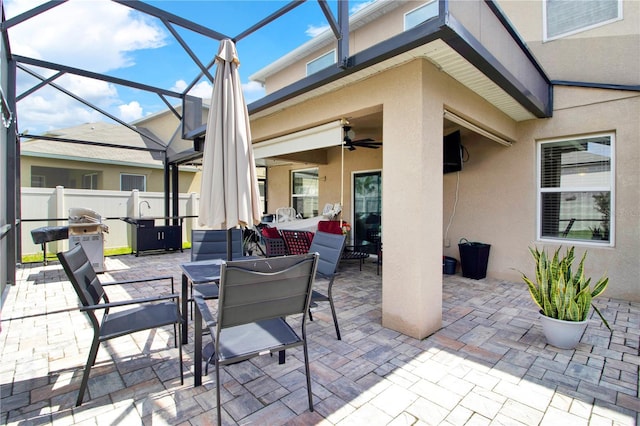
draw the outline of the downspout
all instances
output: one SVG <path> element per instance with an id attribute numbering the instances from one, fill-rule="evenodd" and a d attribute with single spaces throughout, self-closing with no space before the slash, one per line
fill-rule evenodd
<path id="1" fill-rule="evenodd" d="M 165 218 L 169 217 L 170 215 L 170 169 L 169 171 L 170 166 L 168 162 L 166 150 L 165 149 L 164 156 L 164 162 L 163 160 L 164 166 L 164 214 Z M 165 219 L 165 226 L 169 226 L 169 219 Z"/>

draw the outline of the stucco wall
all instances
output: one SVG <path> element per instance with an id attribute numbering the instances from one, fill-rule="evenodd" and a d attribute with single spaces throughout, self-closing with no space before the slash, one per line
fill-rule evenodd
<path id="1" fill-rule="evenodd" d="M 404 30 L 404 14 L 420 6 L 426 2 L 423 1 L 409 1 L 405 2 L 399 2 L 400 6 L 381 15 L 376 17 L 375 25 L 366 25 L 350 32 L 349 39 L 349 54 L 352 55 L 372 46 L 400 33 Z M 266 94 L 271 93 L 306 76 L 306 64 L 335 48 L 335 43 L 333 42 L 328 45 L 311 52 L 305 57 L 295 63 L 288 66 L 279 72 L 269 76 L 266 80 L 265 84 Z"/>
<path id="2" fill-rule="evenodd" d="M 623 19 L 574 34 L 549 41 L 543 41 L 543 5 L 541 1 L 521 1 L 499 0 L 499 5 L 513 24 L 536 58 L 542 65 L 550 79 L 628 85 L 638 85 L 640 81 L 640 62 L 637 58 L 640 54 L 640 2 L 633 0 L 626 0 L 622 2 Z"/>
<path id="3" fill-rule="evenodd" d="M 614 191 L 615 197 L 615 247 L 603 247 L 587 243 L 564 243 L 564 248 L 575 244 L 578 256 L 588 249 L 587 274 L 596 279 L 606 272 L 611 280 L 606 296 L 640 301 L 640 289 L 637 283 L 640 267 L 638 256 L 640 249 L 640 178 L 637 165 L 640 158 L 640 126 L 637 119 L 640 115 L 640 100 L 631 93 L 586 89 L 556 87 L 555 91 L 556 107 L 553 118 L 525 122 L 518 125 L 517 143 L 507 148 L 480 138 L 463 142 L 469 153 L 469 159 L 460 175 L 458 204 L 449 232 L 450 247 L 444 249 L 444 254 L 459 258 L 457 243 L 461 237 L 491 244 L 487 275 L 520 283 L 520 270 L 529 275 L 533 273 L 532 263 L 527 247 L 535 245 L 553 250 L 559 245 L 536 241 L 536 144 L 540 140 L 614 131 L 615 135 L 615 155 L 616 179 Z M 445 175 L 443 204 L 445 229 L 453 210 L 457 175 Z"/>
<path id="4" fill-rule="evenodd" d="M 469 118 L 479 120 L 504 135 L 516 138 L 515 123 L 478 96 L 468 90 L 426 61 L 415 60 L 331 93 L 258 119 L 253 119 L 251 123 L 254 139 L 263 140 L 283 132 L 351 116 L 355 113 L 383 105 L 383 150 L 368 155 L 382 155 L 383 197 L 383 238 L 385 252 L 383 274 L 383 324 L 415 337 L 424 337 L 438 329 L 441 323 L 442 243 L 442 227 L 433 224 L 443 224 L 443 195 L 442 156 L 443 110 L 446 105 Z M 275 191 L 288 191 L 288 170 L 278 178 L 272 169 L 269 174 L 269 201 L 286 201 L 275 197 Z M 329 163 L 339 168 L 339 156 L 330 155 Z M 346 166 L 352 169 L 371 168 L 368 164 Z M 354 154 L 364 154 L 363 150 L 355 150 Z M 345 205 L 350 197 L 349 193 L 345 198 Z"/>
<path id="5" fill-rule="evenodd" d="M 409 335 L 423 337 L 439 327 L 438 315 L 425 314 L 425 309 L 440 312 L 441 270 L 440 255 L 445 254 L 459 258 L 457 243 L 461 237 L 492 244 L 487 275 L 512 281 L 517 285 L 522 285 L 518 270 L 531 273 L 531 262 L 528 247 L 536 242 L 536 144 L 538 140 L 614 130 L 616 134 L 616 246 L 612 248 L 589 247 L 588 272 L 597 277 L 606 271 L 612 279 L 607 296 L 640 300 L 636 282 L 639 271 L 637 255 L 640 251 L 638 178 L 637 165 L 639 158 L 639 99 L 631 92 L 616 92 L 588 89 L 556 88 L 554 118 L 516 123 L 426 61 L 416 60 L 318 98 L 252 121 L 252 133 L 259 138 L 267 138 L 273 133 L 304 127 L 305 122 L 330 121 L 376 105 L 383 105 L 383 240 L 385 252 L 383 272 L 383 324 Z M 507 147 L 473 134 L 463 141 L 470 157 L 460 175 L 458 206 L 448 234 L 449 247 L 443 247 L 443 236 L 452 213 L 457 175 L 442 175 L 442 112 L 445 107 L 517 141 L 512 147 Z M 270 180 L 270 201 L 276 200 L 275 191 L 288 191 L 288 169 L 279 184 Z M 338 156 L 329 157 L 329 164 L 338 164 Z M 579 253 L 585 247 L 577 245 Z"/>

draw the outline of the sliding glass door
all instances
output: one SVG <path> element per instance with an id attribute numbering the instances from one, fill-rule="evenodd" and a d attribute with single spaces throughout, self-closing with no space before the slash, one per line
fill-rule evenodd
<path id="1" fill-rule="evenodd" d="M 352 227 L 353 236 L 355 245 L 360 246 L 359 250 L 371 253 L 376 253 L 377 244 L 380 240 L 381 236 L 381 202 L 382 190 L 381 171 L 372 171 L 368 172 L 357 172 L 353 174 L 353 195 L 354 223 Z"/>

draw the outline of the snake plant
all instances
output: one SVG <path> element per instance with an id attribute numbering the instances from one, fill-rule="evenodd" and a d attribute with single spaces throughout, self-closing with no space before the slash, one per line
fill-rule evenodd
<path id="1" fill-rule="evenodd" d="M 608 284 L 608 277 L 603 276 L 596 284 L 592 291 L 590 284 L 591 278 L 585 278 L 584 271 L 584 264 L 587 253 L 584 253 L 576 271 L 572 271 L 574 260 L 574 247 L 569 248 L 564 256 L 560 257 L 560 247 L 556 250 L 552 258 L 549 258 L 546 252 L 535 247 L 529 249 L 535 261 L 535 267 L 536 282 L 532 281 L 523 272 L 522 276 L 534 301 L 541 309 L 543 315 L 560 320 L 573 321 L 586 321 L 591 305 L 599 316 L 607 328 L 611 331 L 609 324 L 591 300 L 603 293 Z"/>

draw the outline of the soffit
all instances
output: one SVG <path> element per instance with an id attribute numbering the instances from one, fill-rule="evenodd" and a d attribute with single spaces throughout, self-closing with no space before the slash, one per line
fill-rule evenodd
<path id="1" fill-rule="evenodd" d="M 499 86 L 441 39 L 438 39 L 383 61 L 312 90 L 268 108 L 251 114 L 252 119 L 263 117 L 342 88 L 413 60 L 421 58 L 428 60 L 441 70 L 469 89 L 473 91 L 517 122 L 537 118 Z"/>

